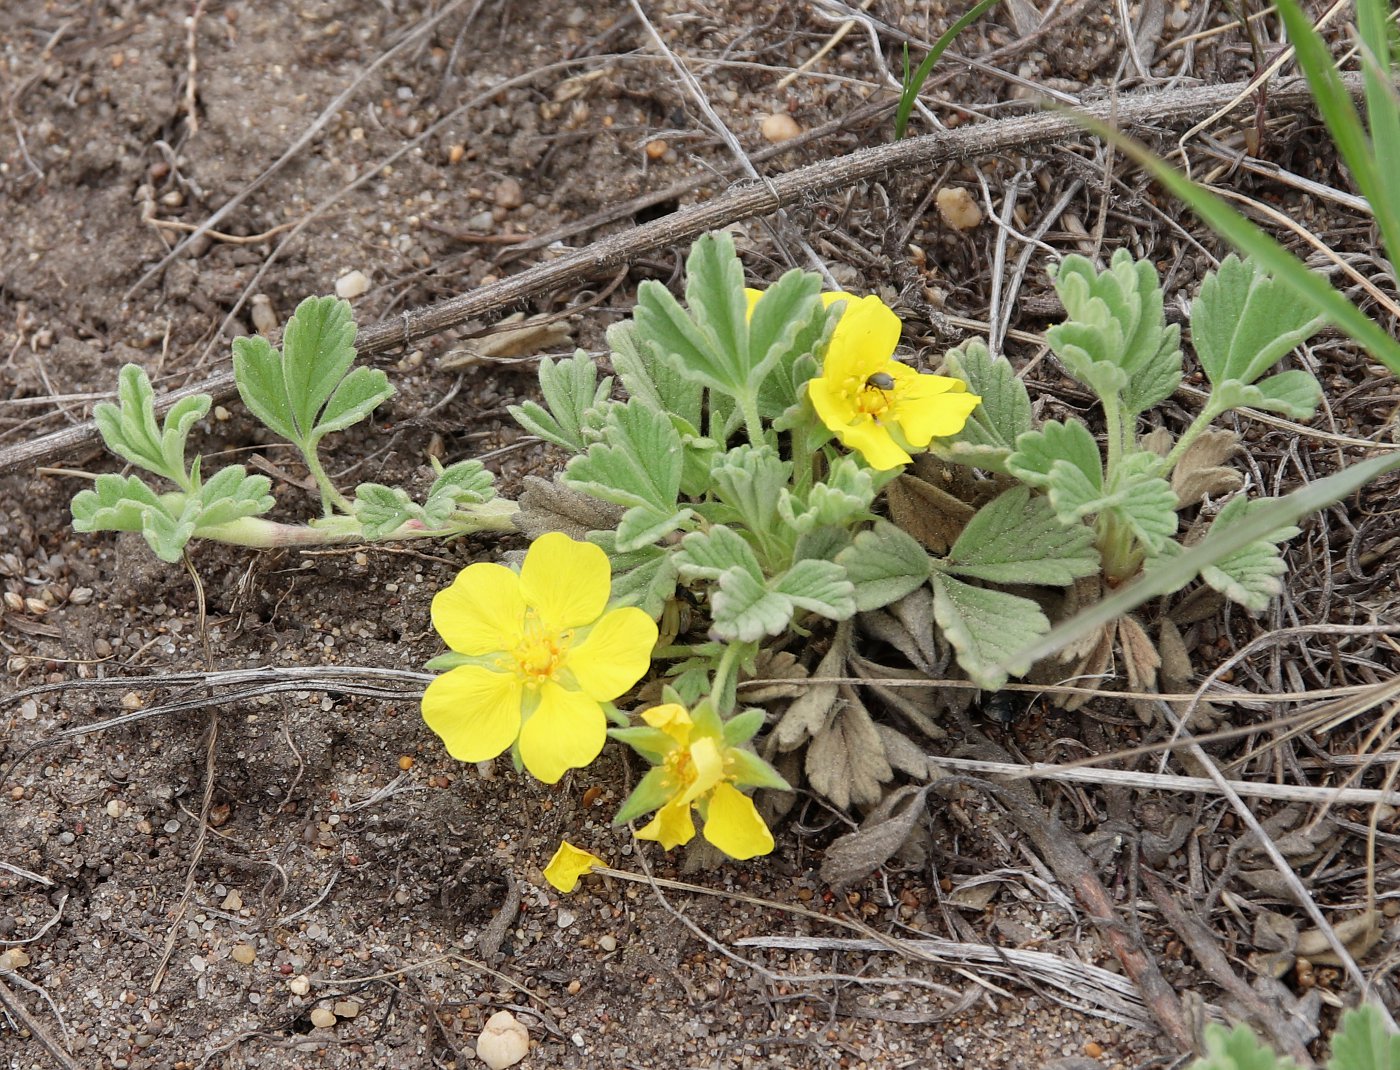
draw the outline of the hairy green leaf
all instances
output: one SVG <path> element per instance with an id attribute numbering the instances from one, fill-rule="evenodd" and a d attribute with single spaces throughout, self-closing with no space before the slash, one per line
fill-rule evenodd
<path id="1" fill-rule="evenodd" d="M 1331 1057 L 1327 1064 L 1328 1070 L 1400 1070 L 1400 1034 L 1387 1029 L 1381 1014 L 1377 1008 L 1368 1004 L 1348 1011 L 1342 1017 L 1340 1029 L 1333 1035 Z"/>
<path id="2" fill-rule="evenodd" d="M 695 242 L 687 258 L 685 295 L 690 314 L 709 342 L 710 352 L 719 358 L 724 370 L 716 379 L 735 390 L 751 381 L 751 371 L 759 362 L 751 358 L 746 298 L 744 292 L 744 272 L 730 235 L 723 232 L 705 234 Z"/>
<path id="3" fill-rule="evenodd" d="M 1271 376 L 1251 385 L 1246 385 L 1236 380 L 1229 380 L 1215 387 L 1211 397 L 1211 404 L 1224 410 L 1244 407 L 1279 412 L 1293 419 L 1302 420 L 1313 416 L 1322 398 L 1321 386 L 1311 373 L 1301 370 L 1289 370 Z"/>
<path id="4" fill-rule="evenodd" d="M 847 577 L 854 586 L 854 597 L 857 610 L 864 612 L 895 602 L 923 584 L 930 575 L 929 557 L 921 545 L 910 535 L 887 521 L 878 520 L 872 529 L 859 533 L 850 545 L 837 554 L 835 560 L 845 571 Z"/>
<path id="5" fill-rule="evenodd" d="M 96 478 L 93 488 L 80 491 L 71 502 L 74 530 L 78 532 L 113 531 L 133 532 L 143 530 L 145 513 L 149 510 L 162 508 L 160 498 L 140 477 L 103 474 Z"/>
<path id="6" fill-rule="evenodd" d="M 675 512 L 682 468 L 681 442 L 673 424 L 665 414 L 635 400 L 623 405 L 613 405 L 608 409 L 603 441 L 590 444 L 587 453 L 573 458 L 567 466 L 564 478 L 566 485 L 606 501 L 626 506 L 649 506 L 663 516 Z"/>
<path id="7" fill-rule="evenodd" d="M 545 359 L 540 362 L 539 380 L 547 408 L 532 401 L 507 408 L 513 418 L 526 430 L 573 453 L 584 453 L 587 447 L 584 431 L 585 414 L 591 409 L 600 408 L 606 403 L 611 391 L 612 380 L 609 376 L 599 383 L 596 364 L 586 351 L 578 349 L 573 357 L 556 361 Z"/>
<path id="8" fill-rule="evenodd" d="M 206 415 L 212 403 L 208 395 L 195 395 L 181 399 L 166 414 L 163 426 L 157 420 L 154 409 L 154 393 L 145 370 L 129 362 L 120 370 L 118 384 L 119 406 L 105 401 L 95 406 L 94 419 L 107 446 L 115 454 L 133 464 L 171 480 L 187 490 L 192 486 L 185 462 L 186 441 L 193 424 Z"/>
<path id="9" fill-rule="evenodd" d="M 1025 432 L 1018 437 L 1015 451 L 1006 460 L 1007 470 L 1025 483 L 1048 491 L 1051 503 L 1062 522 L 1068 524 L 1086 515 L 1086 504 L 1101 499 L 1103 490 L 1102 462 L 1097 444 L 1088 429 L 1078 421 L 1067 422 L 1049 421 L 1038 431 Z"/>
<path id="10" fill-rule="evenodd" d="M 366 538 L 373 540 L 382 538 L 412 519 L 422 518 L 422 510 L 411 498 L 409 494 L 400 488 L 367 482 L 357 486 L 354 502 L 354 514 L 359 521 Z"/>
<path id="11" fill-rule="evenodd" d="M 710 598 L 715 634 L 729 641 L 755 642 L 766 636 L 780 634 L 791 622 L 795 608 L 794 602 L 788 597 L 771 589 L 745 568 L 736 566 L 720 574 L 718 588 Z"/>
<path id="12" fill-rule="evenodd" d="M 494 479 L 491 473 L 478 459 L 468 459 L 454 463 L 439 470 L 436 478 L 430 487 L 427 496 L 429 502 L 440 497 L 448 497 L 457 505 L 481 504 L 495 497 Z"/>
<path id="13" fill-rule="evenodd" d="M 1011 488 L 980 509 L 961 533 L 942 564 L 947 572 L 997 583 L 1067 586 L 1076 578 L 1095 574 L 1100 566 L 1092 529 L 1082 523 L 1063 525 L 1048 502 L 1024 486 Z"/>
<path id="14" fill-rule="evenodd" d="M 611 352 L 611 362 L 629 396 L 683 420 L 692 428 L 698 428 L 701 422 L 703 386 L 678 372 L 669 361 L 662 359 L 656 349 L 642 338 L 635 323 L 625 321 L 612 325 L 607 332 L 607 339 Z"/>
<path id="15" fill-rule="evenodd" d="M 935 438 L 931 444 L 931 451 L 947 460 L 992 471 L 1007 473 L 1006 460 L 1016 448 L 1017 437 L 1033 428 L 1030 402 L 1027 390 L 1008 360 L 992 357 L 984 342 L 975 340 L 948 352 L 944 359 L 944 372 L 965 382 L 969 391 L 982 399 L 959 434 L 946 438 Z"/>
<path id="16" fill-rule="evenodd" d="M 668 514 L 659 512 L 649 505 L 629 508 L 617 526 L 617 549 L 624 553 L 638 550 L 647 545 L 655 544 L 686 525 L 695 514 L 689 509 L 680 509 Z"/>
<path id="17" fill-rule="evenodd" d="M 796 563 L 770 584 L 774 591 L 785 596 L 796 606 L 832 620 L 843 620 L 853 615 L 856 610 L 853 585 L 840 565 L 833 562 L 808 559 Z"/>
<path id="18" fill-rule="evenodd" d="M 276 502 L 270 494 L 271 482 L 265 475 L 248 475 L 243 465 L 231 465 L 220 470 L 200 487 L 197 496 L 200 508 L 196 527 L 201 529 L 231 522 L 244 517 L 260 515 L 271 510 Z"/>
<path id="19" fill-rule="evenodd" d="M 628 553 L 621 553 L 616 550 L 616 537 L 614 532 L 596 532 L 589 539 L 607 551 L 612 568 L 611 604 L 621 606 L 637 606 L 654 619 L 660 617 L 668 600 L 674 595 L 679 577 L 676 552 L 649 545 Z"/>
<path id="20" fill-rule="evenodd" d="M 1223 260 L 1216 271 L 1207 275 L 1191 308 L 1192 343 L 1205 373 L 1216 387 L 1233 380 L 1247 386 L 1259 379 L 1277 361 L 1317 331 L 1325 321 L 1308 303 L 1299 301 L 1292 287 L 1266 273 L 1257 259 L 1241 260 L 1232 253 Z"/>
<path id="21" fill-rule="evenodd" d="M 1242 1024 L 1229 1031 L 1217 1023 L 1208 1023 L 1204 1031 L 1206 1054 L 1191 1064 L 1190 1070 L 1297 1070 L 1292 1060 L 1281 1057 L 1259 1042 L 1248 1026 Z"/>
<path id="22" fill-rule="evenodd" d="M 300 440 L 308 439 L 318 424 L 318 415 L 341 384 L 355 359 L 354 340 L 356 329 L 348 302 L 332 297 L 307 297 L 300 303 L 286 326 L 283 339 L 282 374 L 286 394 Z"/>
<path id="23" fill-rule="evenodd" d="M 724 574 L 736 568 L 746 572 L 757 582 L 762 583 L 763 573 L 758 560 L 749 544 L 733 529 L 724 525 L 714 525 L 707 531 L 690 532 L 682 539 L 682 546 L 676 555 L 680 575 L 688 582 L 695 579 L 718 580 Z"/>
<path id="24" fill-rule="evenodd" d="M 1255 612 L 1262 611 L 1282 589 L 1281 576 L 1287 571 L 1278 544 L 1296 536 L 1300 529 L 1288 524 L 1224 556 L 1201 571 L 1202 579 L 1225 596 Z M 1250 514 L 1267 505 L 1271 499 L 1250 500 L 1239 496 L 1226 503 L 1212 523 L 1209 534 L 1236 526 Z"/>
<path id="25" fill-rule="evenodd" d="M 1034 601 L 1001 591 L 975 586 L 935 571 L 930 579 L 934 594 L 934 615 L 940 629 L 954 648 L 959 665 L 978 686 L 989 691 L 999 690 L 1007 682 L 1008 674 L 1020 676 L 1028 671 L 1032 662 L 1018 653 L 1049 631 L 1049 621 Z"/>
<path id="26" fill-rule="evenodd" d="M 766 369 L 759 395 L 760 413 L 767 417 L 777 417 L 801 401 L 805 382 L 816 365 L 805 361 L 799 373 L 799 359 L 822 351 L 839 316 L 829 316 L 819 297 L 821 282 L 816 274 L 793 269 L 764 291 L 754 308 L 749 324 L 749 350 L 757 366 Z"/>

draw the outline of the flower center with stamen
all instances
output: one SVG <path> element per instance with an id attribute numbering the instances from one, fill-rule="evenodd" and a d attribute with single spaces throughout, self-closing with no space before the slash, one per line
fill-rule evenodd
<path id="1" fill-rule="evenodd" d="M 689 748 L 676 747 L 663 758 L 664 782 L 669 786 L 684 786 L 694 779 L 693 764 Z"/>
<path id="2" fill-rule="evenodd" d="M 852 407 L 857 415 L 872 417 L 878 421 L 891 407 L 892 399 L 889 391 L 870 385 L 868 381 L 851 376 L 845 383 L 847 396 L 852 399 Z"/>
<path id="3" fill-rule="evenodd" d="M 537 688 L 543 683 L 553 679 L 563 664 L 571 636 L 568 632 L 560 634 L 544 628 L 540 622 L 533 618 L 533 611 L 527 619 L 523 637 L 510 654 L 516 671 L 527 688 Z"/>

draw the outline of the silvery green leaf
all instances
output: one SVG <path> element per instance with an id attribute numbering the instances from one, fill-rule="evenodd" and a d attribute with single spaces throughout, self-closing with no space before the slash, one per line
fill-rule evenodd
<path id="1" fill-rule="evenodd" d="M 1213 1021 L 1204 1027 L 1205 1055 L 1191 1064 L 1189 1070 L 1298 1070 L 1293 1060 L 1281 1057 L 1257 1039 L 1249 1025 L 1239 1024 L 1231 1032 Z M 1356 1066 L 1345 1070 L 1360 1070 Z"/>
<path id="2" fill-rule="evenodd" d="M 1172 395 L 1180 385 L 1183 375 L 1183 357 L 1180 345 L 1181 330 L 1178 324 L 1169 324 L 1162 328 L 1157 338 L 1159 347 L 1157 352 L 1144 361 L 1130 374 L 1128 382 L 1122 392 L 1123 405 L 1130 416 L 1147 411 Z M 1144 340 L 1142 344 L 1150 344 L 1150 340 Z"/>
<path id="3" fill-rule="evenodd" d="M 845 620 L 855 613 L 854 587 L 841 566 L 833 562 L 808 559 L 799 561 L 770 584 L 773 590 L 785 596 L 796 606 L 832 620 Z"/>
<path id="4" fill-rule="evenodd" d="M 931 451 L 949 461 L 998 472 L 1007 472 L 1006 459 L 1015 449 L 1018 436 L 1033 429 L 1030 400 L 1025 386 L 1007 359 L 992 357 L 984 342 L 974 340 L 945 354 L 943 372 L 964 382 L 969 392 L 982 398 L 958 435 L 931 441 Z"/>
<path id="5" fill-rule="evenodd" d="M 726 641 L 755 642 L 767 636 L 782 633 L 791 622 L 795 607 L 793 601 L 786 596 L 771 589 L 744 567 L 736 566 L 720 574 L 718 589 L 711 595 L 711 607 L 715 633 Z"/>
<path id="6" fill-rule="evenodd" d="M 1229 553 L 1201 570 L 1201 578 L 1213 588 L 1232 600 L 1255 612 L 1262 611 L 1282 589 L 1281 576 L 1287 571 L 1278 544 L 1296 536 L 1300 529 L 1290 525 L 1268 533 L 1265 537 Z M 1250 500 L 1243 496 L 1239 496 L 1226 503 L 1212 523 L 1208 536 L 1237 525 L 1252 513 L 1256 512 L 1269 503 L 1269 499 Z"/>
<path id="7" fill-rule="evenodd" d="M 750 353 L 749 329 L 743 267 L 736 253 L 732 237 L 723 231 L 702 236 L 693 245 L 686 261 L 686 302 L 694 322 L 709 341 L 709 350 L 720 359 L 723 370 L 710 385 L 735 392 L 751 382 L 754 370 L 760 366 L 763 355 Z"/>
<path id="8" fill-rule="evenodd" d="M 271 510 L 275 503 L 270 493 L 271 481 L 264 475 L 249 475 L 242 465 L 231 465 L 220 470 L 200 487 L 196 497 L 200 505 L 197 528 L 212 527 L 246 517 L 260 515 Z"/>
<path id="9" fill-rule="evenodd" d="M 118 384 L 119 405 L 108 402 L 99 403 L 94 410 L 94 419 L 106 445 L 114 453 L 130 463 L 167 478 L 187 489 L 190 483 L 184 459 L 187 436 L 194 423 L 207 414 L 212 402 L 208 395 L 196 395 L 179 400 L 166 415 L 163 426 L 157 420 L 154 409 L 154 393 L 145 370 L 129 362 L 120 370 Z"/>
<path id="10" fill-rule="evenodd" d="M 1379 1010 L 1367 1004 L 1360 1007 L 1346 1011 L 1341 1018 L 1341 1027 L 1332 1037 L 1332 1053 L 1327 1065 L 1327 1070 L 1400 1070 L 1400 1034 L 1388 1029 Z"/>
<path id="11" fill-rule="evenodd" d="M 668 514 L 658 512 L 649 505 L 629 508 L 619 523 L 616 533 L 618 551 L 624 553 L 638 550 L 645 546 L 657 543 L 686 525 L 695 514 L 689 509 L 680 509 Z"/>
<path id="12" fill-rule="evenodd" d="M 1211 399 L 1212 404 L 1227 409 L 1247 407 L 1262 410 L 1279 412 L 1295 420 L 1307 419 L 1313 416 L 1322 398 L 1322 391 L 1319 383 L 1311 373 L 1301 370 L 1289 370 L 1271 376 L 1249 386 L 1237 380 L 1228 380 L 1215 386 Z"/>
<path id="13" fill-rule="evenodd" d="M 844 526 L 868 513 L 877 492 L 870 470 L 861 465 L 849 456 L 844 456 L 832 465 L 824 480 L 813 485 L 806 495 L 806 512 L 816 525 Z"/>
<path id="14" fill-rule="evenodd" d="M 369 416 L 372 411 L 396 392 L 383 371 L 377 368 L 359 367 L 353 369 L 341 380 L 318 417 L 310 440 L 314 442 L 330 433 L 347 429 Z"/>
<path id="15" fill-rule="evenodd" d="M 626 506 L 651 506 L 660 514 L 671 515 L 676 505 L 683 461 L 679 436 L 667 415 L 635 400 L 609 407 L 604 441 L 592 443 L 585 454 L 571 458 L 563 478 L 567 485 L 606 501 Z"/>
<path id="16" fill-rule="evenodd" d="M 792 472 L 792 462 L 783 461 L 771 446 L 740 445 L 733 448 L 712 463 L 711 478 L 716 497 L 733 511 L 734 517 L 752 532 L 764 534 L 783 530 L 779 523 L 778 508 L 781 493 L 788 486 Z"/>
<path id="17" fill-rule="evenodd" d="M 1156 468 L 1156 457 L 1149 452 L 1130 454 L 1122 459 L 1104 498 L 1099 503 L 1088 503 L 1085 511 L 1100 512 L 1110 510 L 1133 531 L 1134 535 L 1154 553 L 1159 552 L 1166 541 L 1175 535 L 1179 524 L 1177 495 L 1168 481 L 1151 474 Z"/>
<path id="18" fill-rule="evenodd" d="M 1049 622 L 1037 604 L 1031 600 L 996 590 L 975 586 L 935 571 L 930 580 L 934 593 L 934 615 L 941 631 L 954 648 L 959 665 L 978 686 L 989 691 L 999 690 L 1007 682 L 1008 674 L 1020 676 L 1029 670 L 1031 662 L 1016 654 L 1049 632 Z"/>
<path id="19" fill-rule="evenodd" d="M 650 545 L 628 553 L 621 553 L 616 550 L 616 538 L 614 532 L 597 532 L 589 538 L 608 553 L 612 571 L 611 605 L 639 607 L 655 620 L 660 617 L 667 601 L 674 595 L 679 577 L 676 561 L 677 552 Z"/>
<path id="20" fill-rule="evenodd" d="M 1067 586 L 1076 578 L 1096 573 L 1101 568 L 1092 530 L 1084 523 L 1062 524 L 1047 500 L 1023 486 L 1010 489 L 980 509 L 963 530 L 942 564 L 947 572 L 997 583 Z"/>
<path id="21" fill-rule="evenodd" d="M 361 525 L 365 537 L 372 540 L 382 538 L 410 520 L 421 518 L 421 509 L 403 489 L 368 482 L 358 485 L 354 502 L 354 512 Z"/>
<path id="22" fill-rule="evenodd" d="M 663 284 L 653 280 L 645 280 L 639 286 L 634 315 L 638 338 L 668 364 L 676 375 L 725 395 L 732 396 L 742 385 L 743 370 L 734 355 L 718 352 L 718 342 L 703 331 Z"/>
<path id="23" fill-rule="evenodd" d="M 201 505 L 192 497 L 186 496 L 179 504 L 178 514 L 170 505 L 144 512 L 142 534 L 148 544 L 160 559 L 168 563 L 179 561 L 189 541 L 194 536 Z"/>
<path id="24" fill-rule="evenodd" d="M 860 611 L 872 610 L 895 602 L 920 586 L 928 579 L 930 572 L 929 558 L 921 545 L 913 537 L 887 521 L 878 520 L 873 528 L 857 535 L 851 544 L 834 557 L 853 585 L 856 608 Z"/>
<path id="25" fill-rule="evenodd" d="M 573 453 L 582 453 L 588 448 L 583 432 L 586 413 L 605 404 L 611 391 L 612 378 L 607 377 L 599 384 L 596 364 L 587 352 L 579 348 L 573 357 L 556 361 L 547 358 L 540 361 L 539 378 L 545 407 L 531 401 L 518 406 L 509 406 L 508 411 L 526 430 Z"/>
<path id="26" fill-rule="evenodd" d="M 1310 303 L 1299 300 L 1294 289 L 1269 275 L 1255 259 L 1241 260 L 1232 253 L 1204 281 L 1191 309 L 1192 344 L 1211 384 L 1220 385 L 1231 379 L 1251 385 L 1278 360 L 1317 331 L 1326 320 L 1316 316 Z"/>
<path id="27" fill-rule="evenodd" d="M 1104 272 L 1097 272 L 1091 262 L 1077 254 L 1066 257 L 1052 272 L 1055 286 L 1070 318 L 1047 331 L 1047 341 L 1073 376 L 1096 391 L 1102 399 L 1120 394 L 1131 412 L 1141 411 L 1142 402 L 1158 394 L 1179 364 L 1178 331 L 1167 326 L 1163 310 L 1163 296 L 1155 268 L 1148 260 L 1135 261 L 1127 249 L 1118 249 Z"/>
<path id="28" fill-rule="evenodd" d="M 495 497 L 493 474 L 477 459 L 467 459 L 442 468 L 429 489 L 427 497 L 429 501 L 441 497 L 448 497 L 457 505 L 481 504 Z"/>
<path id="29" fill-rule="evenodd" d="M 794 268 L 765 290 L 755 306 L 749 324 L 751 354 L 763 377 L 759 395 L 760 414 L 770 418 L 780 416 L 802 400 L 804 384 L 816 368 L 811 358 L 822 353 L 839 316 L 830 315 L 819 298 L 821 282 L 817 275 Z"/>
<path id="30" fill-rule="evenodd" d="M 853 536 L 843 527 L 814 527 L 798 535 L 793 550 L 793 560 L 813 559 L 822 560 L 834 560 L 839 553 L 852 544 Z"/>
<path id="31" fill-rule="evenodd" d="M 1016 451 L 1007 458 L 1007 470 L 1025 483 L 1048 491 L 1051 504 L 1062 523 L 1070 524 L 1090 512 L 1089 504 L 1099 501 L 1103 494 L 1102 462 L 1097 445 L 1092 435 L 1082 423 L 1049 421 L 1038 431 L 1027 432 L 1018 437 Z"/>
<path id="32" fill-rule="evenodd" d="M 754 551 L 734 529 L 724 525 L 714 525 L 707 531 L 690 532 L 683 538 L 681 548 L 676 555 L 680 576 L 688 582 L 695 579 L 716 580 L 734 568 L 747 572 L 756 582 L 762 583 L 763 573 Z"/>
<path id="33" fill-rule="evenodd" d="M 71 502 L 74 530 L 80 532 L 109 531 L 141 531 L 144 525 L 144 516 L 147 511 L 162 508 L 160 497 L 139 477 L 104 473 L 96 478 L 93 488 L 80 491 Z"/>
<path id="34" fill-rule="evenodd" d="M 625 321 L 611 326 L 607 332 L 612 364 L 629 396 L 647 403 L 684 421 L 693 428 L 698 428 L 701 422 L 703 386 L 682 375 L 641 338 L 636 323 Z"/>

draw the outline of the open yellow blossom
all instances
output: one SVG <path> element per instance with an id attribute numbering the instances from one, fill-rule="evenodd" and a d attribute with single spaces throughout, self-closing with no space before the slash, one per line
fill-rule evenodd
<path id="1" fill-rule="evenodd" d="M 422 701 L 423 716 L 454 758 L 470 762 L 490 760 L 515 745 L 526 770 L 543 782 L 554 783 L 569 769 L 585 766 L 598 756 L 606 739 L 606 717 L 601 704 L 622 695 L 646 673 L 658 635 L 656 624 L 640 609 L 629 607 L 605 611 L 610 592 L 610 563 L 600 547 L 551 532 L 534 541 L 518 573 L 497 563 L 476 563 L 462 570 L 452 585 L 437 594 L 432 603 L 432 623 L 454 653 L 443 658 L 454 666 L 430 683 Z"/>
<path id="2" fill-rule="evenodd" d="M 808 381 L 808 395 L 819 418 L 843 445 L 860 453 L 872 468 L 889 470 L 911 462 L 910 449 L 925 449 L 933 438 L 959 433 L 982 398 L 966 392 L 965 384 L 956 378 L 920 373 L 893 358 L 901 333 L 900 320 L 876 295 L 859 297 L 839 291 L 821 294 L 825 306 L 843 300 L 846 306 L 830 340 L 820 375 Z M 762 293 L 751 289 L 746 291 L 750 315 Z"/>
<path id="3" fill-rule="evenodd" d="M 638 838 L 655 840 L 668 850 L 689 842 L 696 833 L 692 812 L 701 815 L 704 838 L 729 856 L 742 860 L 771 852 L 775 840 L 750 798 L 737 788 L 742 785 L 788 788 L 787 783 L 758 756 L 738 746 L 763 724 L 761 710 L 723 724 L 708 706 L 697 707 L 695 718 L 679 703 L 670 703 L 645 710 L 641 717 L 648 727 L 616 730 L 611 733 L 656 763 L 618 813 L 618 822 L 655 809 L 655 817 L 636 834 Z"/>
<path id="4" fill-rule="evenodd" d="M 606 863 L 599 857 L 566 841 L 562 840 L 552 859 L 543 870 L 543 874 L 549 883 L 561 892 L 570 894 L 577 888 L 580 878 L 598 867 L 606 867 Z"/>

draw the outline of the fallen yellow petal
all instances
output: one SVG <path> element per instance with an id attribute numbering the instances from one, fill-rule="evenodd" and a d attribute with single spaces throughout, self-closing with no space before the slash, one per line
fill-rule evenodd
<path id="1" fill-rule="evenodd" d="M 605 867 L 606 863 L 600 857 L 575 846 L 564 839 L 543 872 L 548 882 L 562 893 L 572 893 L 577 887 L 580 879 L 596 867 Z"/>

